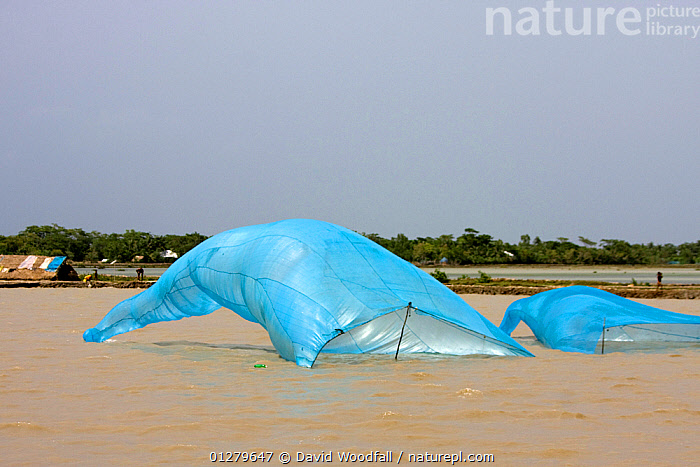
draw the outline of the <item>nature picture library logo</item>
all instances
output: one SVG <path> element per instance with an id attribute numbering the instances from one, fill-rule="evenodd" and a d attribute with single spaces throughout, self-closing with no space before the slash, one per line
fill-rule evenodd
<path id="1" fill-rule="evenodd" d="M 676 6 L 665 3 L 655 3 L 644 6 L 624 6 L 616 2 L 611 6 L 586 6 L 585 2 L 565 2 L 552 0 L 537 2 L 533 0 L 531 6 L 516 8 L 501 6 L 486 7 L 485 12 L 486 35 L 503 35 L 536 36 L 543 35 L 558 36 L 562 35 L 581 36 L 620 34 L 627 36 L 648 36 L 681 37 L 695 39 L 700 38 L 700 6 Z"/>

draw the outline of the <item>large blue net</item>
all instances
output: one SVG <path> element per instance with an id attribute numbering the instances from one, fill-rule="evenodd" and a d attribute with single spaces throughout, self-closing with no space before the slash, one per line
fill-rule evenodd
<path id="1" fill-rule="evenodd" d="M 482 316 L 459 297 L 429 275 L 368 239 L 343 227 L 315 220 L 287 220 L 274 223 L 245 227 L 221 233 L 203 242 L 176 261 L 152 287 L 114 307 L 95 327 L 84 332 L 84 340 L 91 342 L 101 342 L 111 337 L 152 323 L 208 314 L 224 306 L 247 320 L 259 323 L 268 331 L 271 341 L 281 356 L 302 366 L 311 367 L 320 352 L 363 353 L 425 352 L 458 355 L 475 354 L 532 356 L 529 352 Z"/>
<path id="2" fill-rule="evenodd" d="M 581 286 L 572 286 L 547 291 L 516 301 L 509 306 L 499 328 L 510 335 L 520 322 L 525 322 L 539 341 L 550 348 L 583 353 L 603 353 L 607 351 L 633 349 L 658 349 L 670 343 L 683 343 L 700 344 L 700 317 L 671 312 L 639 303 L 596 288 Z"/>

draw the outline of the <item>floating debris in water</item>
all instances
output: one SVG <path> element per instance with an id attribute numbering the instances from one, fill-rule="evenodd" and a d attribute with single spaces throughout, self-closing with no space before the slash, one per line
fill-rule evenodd
<path id="1" fill-rule="evenodd" d="M 461 390 L 457 391 L 458 396 L 462 398 L 477 397 L 483 396 L 483 392 L 479 390 L 470 388 L 466 388 Z"/>

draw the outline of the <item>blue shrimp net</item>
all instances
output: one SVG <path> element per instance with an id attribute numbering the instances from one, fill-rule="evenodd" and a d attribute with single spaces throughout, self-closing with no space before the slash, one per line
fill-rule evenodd
<path id="1" fill-rule="evenodd" d="M 153 286 L 137 295 L 116 305 L 95 327 L 84 332 L 84 341 L 101 342 L 113 336 L 140 328 L 152 323 L 208 314 L 222 307 L 230 309 L 246 320 L 258 323 L 266 329 L 274 346 L 282 357 L 305 367 L 312 366 L 320 351 L 340 353 L 369 353 L 422 352 L 458 355 L 475 354 L 532 356 L 529 352 L 477 312 L 459 297 L 429 275 L 361 235 L 342 227 L 321 221 L 297 219 L 234 229 L 211 237 L 174 262 Z"/>

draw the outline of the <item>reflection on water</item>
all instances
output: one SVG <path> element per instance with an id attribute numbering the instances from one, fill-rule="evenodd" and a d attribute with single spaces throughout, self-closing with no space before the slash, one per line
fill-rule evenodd
<path id="1" fill-rule="evenodd" d="M 372 450 L 492 453 L 497 464 L 580 465 L 640 464 L 689 465 L 698 462 L 697 436 L 700 419 L 700 348 L 681 347 L 650 352 L 619 352 L 594 355 L 567 353 L 542 347 L 523 325 L 513 336 L 538 357 L 463 357 L 428 355 L 344 355 L 322 354 L 313 369 L 303 369 L 278 357 L 263 329 L 223 309 L 204 317 L 155 324 L 99 344 L 82 342 L 82 332 L 96 323 L 115 304 L 138 291 L 118 289 L 4 289 L 0 291 L 0 432 L 3 465 L 39 464 L 49 464 L 210 464 L 210 452 L 263 450 L 314 453 L 345 450 L 363 454 Z M 464 298 L 497 325 L 508 305 L 518 297 L 471 295 Z M 643 300 L 647 304 L 677 312 L 700 314 L 700 302 L 689 300 Z"/>
<path id="2" fill-rule="evenodd" d="M 216 344 L 196 342 L 186 341 L 168 341 L 166 342 L 154 342 L 153 345 L 164 347 L 180 346 L 189 347 L 203 347 L 215 349 L 244 350 L 251 350 L 272 353 L 277 354 L 277 352 L 272 345 L 268 346 L 237 344 Z"/>
<path id="3" fill-rule="evenodd" d="M 102 268 L 74 268 L 78 274 L 92 274 L 96 269 L 99 275 L 137 277 L 136 267 L 130 268 L 115 268 L 106 267 Z M 168 268 L 144 268 L 144 275 L 147 277 L 160 277 Z"/>

